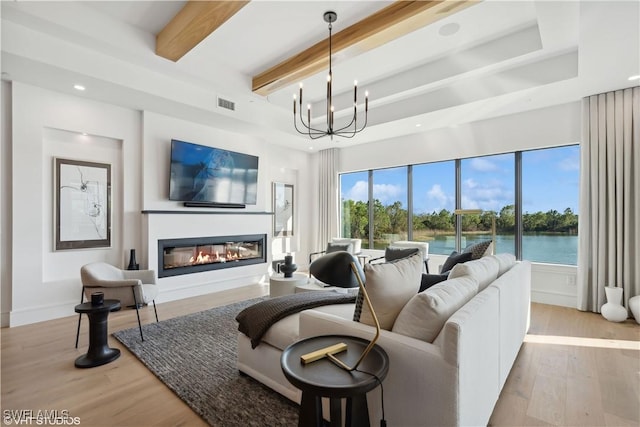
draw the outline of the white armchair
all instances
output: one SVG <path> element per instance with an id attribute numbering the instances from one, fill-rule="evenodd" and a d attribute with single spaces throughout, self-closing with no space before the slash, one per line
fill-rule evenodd
<path id="1" fill-rule="evenodd" d="M 81 268 L 81 280 L 83 285 L 80 304 L 84 301 L 85 296 L 89 301 L 92 292 L 104 292 L 104 299 L 115 299 L 120 300 L 121 306 L 135 308 L 142 341 L 144 341 L 138 309 L 144 304 L 153 303 L 155 316 L 158 321 L 155 299 L 158 293 L 155 271 L 151 270 L 122 270 L 106 263 L 96 262 L 85 265 Z M 76 347 L 77 349 L 81 320 L 81 314 L 78 321 L 78 327 L 76 339 Z"/>

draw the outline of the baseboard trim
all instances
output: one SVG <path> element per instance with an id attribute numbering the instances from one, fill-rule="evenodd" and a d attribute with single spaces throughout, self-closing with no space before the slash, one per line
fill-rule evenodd
<path id="1" fill-rule="evenodd" d="M 577 304 L 577 295 L 562 293 L 539 290 L 531 289 L 531 301 L 533 302 L 552 305 L 562 306 L 572 308 L 576 308 Z"/>

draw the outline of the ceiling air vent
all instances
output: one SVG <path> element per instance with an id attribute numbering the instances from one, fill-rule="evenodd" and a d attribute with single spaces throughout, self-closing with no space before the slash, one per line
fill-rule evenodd
<path id="1" fill-rule="evenodd" d="M 218 103 L 218 107 L 226 109 L 231 111 L 235 111 L 235 102 L 219 97 L 217 99 Z"/>

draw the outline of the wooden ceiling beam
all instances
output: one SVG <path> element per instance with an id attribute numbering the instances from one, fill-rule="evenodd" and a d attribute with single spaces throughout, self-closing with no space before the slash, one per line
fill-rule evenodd
<path id="1" fill-rule="evenodd" d="M 199 1 L 189 0 L 185 5 L 156 36 L 156 54 L 172 61 L 176 62 L 246 5 L 250 2 L 236 0 L 228 1 Z"/>
<path id="2" fill-rule="evenodd" d="M 464 1 L 456 0 L 434 1 L 411 1 L 399 0 L 351 26 L 337 33 L 332 36 L 332 50 L 333 54 L 341 52 L 340 59 L 350 58 L 380 46 L 386 43 L 439 20 L 477 3 L 482 0 Z M 275 91 L 312 75 L 328 67 L 328 38 L 253 77 L 252 82 L 252 92 L 265 96 Z"/>

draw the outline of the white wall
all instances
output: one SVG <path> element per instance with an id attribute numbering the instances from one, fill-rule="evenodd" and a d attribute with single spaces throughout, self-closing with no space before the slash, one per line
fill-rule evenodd
<path id="1" fill-rule="evenodd" d="M 80 299 L 79 269 L 84 263 L 101 260 L 118 265 L 124 265 L 125 249 L 133 246 L 141 237 L 132 213 L 140 211 L 140 185 L 134 185 L 125 189 L 124 182 L 139 183 L 140 113 L 72 96 L 65 95 L 13 82 L 12 87 L 12 165 L 11 236 L 3 237 L 3 242 L 9 242 L 11 262 L 11 281 L 2 283 L 4 293 L 7 285 L 11 287 L 10 326 L 19 325 L 73 314 L 73 307 Z M 114 222 L 118 227 L 113 235 L 111 248 L 105 249 L 53 252 L 53 171 L 52 164 L 54 156 L 112 163 L 114 184 L 112 191 L 114 206 Z"/>
<path id="2" fill-rule="evenodd" d="M 247 284 L 265 280 L 273 259 L 282 259 L 284 253 L 290 250 L 293 241 L 299 253 L 308 252 L 304 238 L 298 246 L 301 231 L 310 227 L 307 208 L 309 202 L 308 177 L 299 171 L 308 171 L 309 155 L 304 152 L 284 149 L 254 137 L 230 132 L 146 111 L 143 117 L 143 210 L 148 211 L 179 211 L 175 214 L 157 213 L 146 213 L 146 232 L 142 262 L 147 263 L 151 269 L 157 269 L 157 243 L 158 239 L 247 234 L 267 234 L 268 263 L 192 274 L 159 279 L 161 294 L 159 301 L 165 301 L 218 291 L 242 284 Z M 186 208 L 182 203 L 168 200 L 169 188 L 170 142 L 171 138 L 259 156 L 258 192 L 256 205 L 247 205 L 246 209 L 220 209 Z M 290 239 L 272 238 L 272 185 L 274 181 L 294 184 L 294 221 L 296 234 Z M 188 213 L 196 211 L 206 211 L 212 214 Z"/>
<path id="3" fill-rule="evenodd" d="M 3 326 L 14 326 L 72 315 L 80 297 L 79 269 L 85 263 L 102 260 L 121 267 L 126 267 L 130 249 L 136 248 L 141 267 L 157 265 L 157 238 L 202 235 L 267 233 L 269 241 L 269 262 L 276 247 L 283 247 L 282 242 L 272 238 L 271 183 L 275 181 L 296 184 L 296 238 L 300 239 L 299 252 L 308 253 L 303 232 L 314 226 L 308 218 L 312 208 L 309 173 L 311 156 L 303 151 L 286 150 L 259 139 L 149 112 L 141 112 L 50 91 L 15 82 L 2 84 L 2 145 L 0 183 L 2 212 L 0 219 L 1 298 Z M 168 201 L 169 146 L 171 137 L 257 155 L 260 159 L 258 204 L 244 211 L 268 213 L 258 215 L 178 215 L 142 214 L 143 210 L 187 210 L 178 203 Z M 112 163 L 113 232 L 111 249 L 53 251 L 53 156 Z M 160 279 L 159 302 L 182 298 L 251 283 L 264 277 L 270 268 L 270 263 Z"/>
<path id="4" fill-rule="evenodd" d="M 581 110 L 580 101 L 537 110 L 470 123 L 452 128 L 440 129 L 401 137 L 376 143 L 347 147 L 340 149 L 339 173 L 479 156 L 579 143 L 581 138 Z M 532 300 L 538 302 L 575 307 L 577 294 L 575 278 L 578 267 L 534 263 L 532 267 Z M 435 272 L 447 257 L 431 255 L 430 271 Z"/>
<path id="5" fill-rule="evenodd" d="M 9 324 L 9 314 L 11 307 L 11 266 L 10 247 L 12 231 L 11 226 L 11 163 L 11 85 L 3 80 L 0 87 L 0 169 L 0 314 L 0 326 L 5 326 Z"/>

